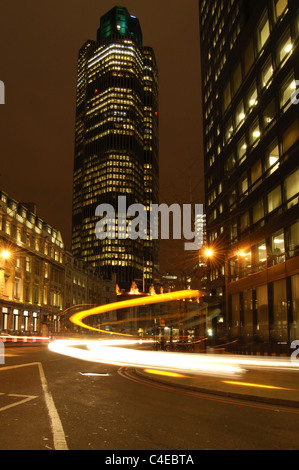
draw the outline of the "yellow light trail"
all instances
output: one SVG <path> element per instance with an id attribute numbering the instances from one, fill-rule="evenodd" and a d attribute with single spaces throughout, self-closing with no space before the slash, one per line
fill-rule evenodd
<path id="1" fill-rule="evenodd" d="M 151 374 L 163 376 L 179 378 L 185 378 L 188 376 L 177 373 L 164 371 L 162 371 L 149 369 L 145 369 L 144 372 Z"/>
<path id="2" fill-rule="evenodd" d="M 70 317 L 70 321 L 78 326 L 91 330 L 100 332 L 108 334 L 112 333 L 90 326 L 82 321 L 91 316 L 96 315 L 102 314 L 107 312 L 126 308 L 146 305 L 165 302 L 174 301 L 184 299 L 189 299 L 201 296 L 200 291 L 196 290 L 185 290 L 153 296 L 142 296 L 138 298 L 130 299 L 125 301 L 117 302 L 101 306 L 96 307 L 91 309 L 82 311 L 75 314 Z M 113 332 L 114 335 L 125 336 L 133 336 L 133 335 L 121 333 L 117 333 Z"/>
<path id="3" fill-rule="evenodd" d="M 233 381 L 226 380 L 221 382 L 223 382 L 223 383 L 235 385 L 243 386 L 260 388 L 282 390 L 292 390 L 292 389 L 274 386 L 259 384 L 250 383 Z"/>

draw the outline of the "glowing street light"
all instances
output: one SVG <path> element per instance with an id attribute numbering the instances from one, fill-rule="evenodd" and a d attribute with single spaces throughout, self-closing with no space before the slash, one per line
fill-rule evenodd
<path id="1" fill-rule="evenodd" d="M 212 257 L 214 253 L 212 249 L 206 249 L 205 254 L 206 256 L 210 258 L 211 257 Z"/>
<path id="2" fill-rule="evenodd" d="M 4 259 L 8 259 L 10 256 L 10 252 L 7 250 L 3 250 L 1 253 L 1 257 Z"/>

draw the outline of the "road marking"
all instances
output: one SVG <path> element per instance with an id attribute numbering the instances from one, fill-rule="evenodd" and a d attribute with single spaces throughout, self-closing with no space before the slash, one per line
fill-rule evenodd
<path id="1" fill-rule="evenodd" d="M 84 373 L 80 372 L 81 375 L 86 376 L 105 377 L 109 376 L 111 374 L 105 373 L 104 374 L 98 373 Z"/>
<path id="2" fill-rule="evenodd" d="M 69 450 L 66 442 L 64 430 L 56 408 L 54 402 L 53 398 L 48 388 L 47 380 L 46 379 L 42 365 L 40 362 L 34 362 L 32 363 L 24 364 L 6 367 L 0 367 L 0 372 L 14 369 L 18 368 L 31 366 L 35 365 L 38 366 L 41 382 L 42 387 L 47 408 L 50 419 L 51 427 L 53 436 L 54 446 L 55 450 Z"/>
<path id="3" fill-rule="evenodd" d="M 8 394 L 5 396 L 14 397 L 27 397 L 17 402 L 13 403 L 9 405 L 3 406 L 5 407 L 0 408 L 0 412 L 8 409 L 25 403 L 36 398 L 39 398 L 36 396 L 24 395 L 12 394 Z M 0 393 L 0 395 L 5 395 L 4 393 Z"/>

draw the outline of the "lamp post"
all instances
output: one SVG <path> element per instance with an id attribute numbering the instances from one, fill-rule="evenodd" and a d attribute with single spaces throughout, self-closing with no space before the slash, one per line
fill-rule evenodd
<path id="1" fill-rule="evenodd" d="M 208 261 L 214 256 L 214 252 L 212 248 L 206 246 L 201 249 L 199 256 L 202 258 L 202 263 L 198 262 L 197 272 L 198 282 L 198 288 L 200 292 L 202 289 L 202 279 L 204 275 L 209 269 Z M 205 323 L 204 318 L 207 313 L 203 311 L 204 303 L 203 301 L 199 301 L 199 316 L 198 333 L 198 337 L 203 341 L 205 337 Z M 205 350 L 205 344 L 201 340 L 199 343 L 199 351 Z"/>

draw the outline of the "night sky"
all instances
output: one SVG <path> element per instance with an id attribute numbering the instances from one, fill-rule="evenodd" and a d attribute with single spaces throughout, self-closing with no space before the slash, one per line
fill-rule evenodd
<path id="1" fill-rule="evenodd" d="M 36 202 L 38 216 L 61 232 L 66 248 L 70 249 L 71 229 L 72 192 L 77 58 L 79 48 L 89 39 L 95 39 L 101 16 L 116 5 L 127 7 L 129 13 L 138 17 L 143 33 L 143 42 L 154 49 L 159 69 L 160 161 L 160 203 L 190 202 L 190 193 L 194 202 L 203 202 L 202 134 L 201 117 L 200 59 L 198 0 L 128 0 L 118 4 L 111 0 L 52 0 L 47 2 L 39 0 L 2 0 L 0 23 L 0 78 L 5 84 L 5 94 L 6 104 L 0 106 L 0 153 L 1 157 L 0 178 L 0 188 L 19 202 Z M 162 243 L 162 253 L 167 260 L 173 254 L 172 243 Z"/>

